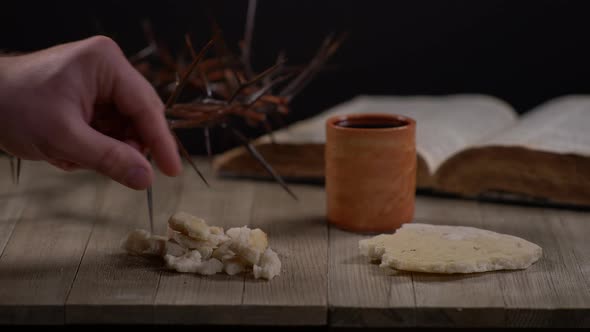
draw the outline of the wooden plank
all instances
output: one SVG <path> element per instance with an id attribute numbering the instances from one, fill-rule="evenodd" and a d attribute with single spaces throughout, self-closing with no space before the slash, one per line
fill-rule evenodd
<path id="1" fill-rule="evenodd" d="M 563 232 L 561 239 L 567 241 L 573 252 L 575 258 L 575 262 L 582 275 L 585 282 L 585 287 L 582 291 L 590 292 L 590 245 L 588 245 L 589 241 L 590 227 L 590 214 L 587 212 L 572 211 L 564 210 L 555 210 L 551 212 L 560 222 L 560 233 Z M 590 318 L 590 314 L 586 317 Z"/>
<path id="2" fill-rule="evenodd" d="M 23 193 L 23 189 L 26 184 L 22 182 L 19 184 L 14 184 L 11 174 L 9 159 L 5 157 L 1 157 L 0 160 L 0 257 L 13 231 L 15 226 L 23 211 L 29 196 Z"/>
<path id="3" fill-rule="evenodd" d="M 482 204 L 483 226 L 490 230 L 522 237 L 543 247 L 543 256 L 537 263 L 526 270 L 496 273 L 506 305 L 506 326 L 547 327 L 572 327 L 589 326 L 590 293 L 574 252 L 575 241 L 585 241 L 579 237 L 573 239 L 563 230 L 563 224 L 550 210 L 506 205 Z"/>
<path id="4" fill-rule="evenodd" d="M 487 273 L 464 275 L 439 275 L 420 273 L 412 273 L 416 300 L 416 325 L 434 327 L 501 327 L 504 323 L 504 302 L 497 277 L 494 273 Z M 423 197 L 417 199 L 416 221 L 423 223 L 456 226 L 467 226 L 481 228 L 482 224 L 477 203 L 473 201 Z"/>
<path id="5" fill-rule="evenodd" d="M 330 325 L 337 327 L 406 327 L 415 325 L 415 298 L 411 274 L 402 272 L 393 273 L 392 271 L 382 269 L 376 264 L 372 264 L 359 254 L 358 243 L 361 239 L 372 237 L 342 230 L 330 225 L 329 234 L 329 284 L 328 293 L 330 313 Z"/>
<path id="6" fill-rule="evenodd" d="M 560 296 L 558 306 L 550 315 L 556 319 L 550 323 L 558 326 L 579 327 L 590 327 L 590 249 L 588 245 L 588 234 L 590 234 L 590 213 L 556 209 L 542 209 L 543 213 L 550 221 L 551 233 L 555 235 L 556 244 L 559 249 L 560 261 L 553 273 L 553 281 Z M 568 294 L 576 293 L 577 297 L 569 298 Z"/>
<path id="7" fill-rule="evenodd" d="M 372 264 L 359 254 L 358 247 L 359 240 L 370 237 L 356 234 L 330 227 L 329 234 L 329 287 L 328 292 L 330 316 L 330 325 L 337 327 L 382 327 L 415 326 L 415 302 L 411 274 L 407 273 L 393 273 L 383 270 L 376 264 Z"/>
<path id="8" fill-rule="evenodd" d="M 324 193 L 321 187 L 298 185 L 293 187 L 302 201 L 295 202 L 273 183 L 215 179 L 204 169 L 213 187 L 208 190 L 188 167 L 181 179 L 158 178 L 155 188 L 156 232 L 164 235 L 167 217 L 175 211 L 182 210 L 204 217 L 212 224 L 228 227 L 247 225 L 263 228 L 269 235 L 271 246 L 281 254 L 284 268 L 281 275 L 269 282 L 222 275 L 204 277 L 163 271 L 161 261 L 129 257 L 119 249 L 120 241 L 132 228 L 148 228 L 145 193 L 132 191 L 110 181 L 105 191 L 106 181 L 89 172 L 64 173 L 41 163 L 26 163 L 21 186 L 17 188 L 0 187 L 0 221 L 0 243 L 4 248 L 0 261 L 0 324 L 55 324 L 70 323 L 244 324 L 364 326 L 547 326 L 590 327 L 590 247 L 587 240 L 590 230 L 589 213 L 418 197 L 416 220 L 422 222 L 480 227 L 525 238 L 543 246 L 545 256 L 528 270 L 490 273 L 459 277 L 400 273 L 391 275 L 364 260 L 358 253 L 358 240 L 368 237 L 326 227 L 324 216 Z"/>
<path id="9" fill-rule="evenodd" d="M 249 275 L 246 279 L 241 312 L 242 316 L 241 323 L 249 325 L 301 325 L 308 326 L 327 324 L 327 273 L 328 229 L 324 218 L 325 202 L 323 188 L 317 186 L 291 185 L 300 200 L 293 200 L 277 183 L 269 182 L 256 185 L 255 199 L 250 226 L 254 228 L 260 228 L 268 234 L 270 246 L 279 254 L 282 264 L 281 274 L 270 281 L 256 280 Z"/>
<path id="10" fill-rule="evenodd" d="M 240 320 L 239 310 L 242 299 L 244 284 L 244 277 L 240 275 L 230 276 L 223 274 L 219 274 L 212 276 L 202 276 L 191 274 L 184 274 L 173 272 L 163 272 L 161 278 L 155 301 L 155 319 L 157 324 L 239 324 Z M 252 181 L 235 181 L 215 178 L 206 163 L 198 163 L 211 185 L 209 189 L 200 184 L 194 172 L 186 172 L 184 190 L 177 209 L 202 217 L 211 225 L 221 226 L 226 230 L 231 227 L 249 225 L 254 194 Z"/>
<path id="11" fill-rule="evenodd" d="M 66 304 L 66 323 L 73 324 L 99 323 L 104 324 L 122 324 L 127 323 L 148 324 L 153 322 L 153 303 L 159 282 L 162 262 L 158 259 L 149 259 L 127 255 L 120 247 L 122 241 L 131 230 L 138 229 L 150 230 L 145 192 L 132 190 L 115 182 L 110 182 L 105 194 L 105 201 L 91 235 L 76 278 Z M 153 187 L 154 193 L 154 213 L 155 233 L 165 234 L 167 218 L 175 210 L 182 188 L 182 182 L 177 178 L 169 178 L 158 173 Z"/>
<path id="12" fill-rule="evenodd" d="M 23 171 L 23 180 L 27 184 L 23 191 L 29 197 L 29 201 L 0 259 L 0 322 L 6 324 L 64 324 L 64 303 L 69 292 L 90 234 L 100 200 L 101 186 L 96 176 L 89 172 L 65 173 L 39 162 L 28 162 Z"/>

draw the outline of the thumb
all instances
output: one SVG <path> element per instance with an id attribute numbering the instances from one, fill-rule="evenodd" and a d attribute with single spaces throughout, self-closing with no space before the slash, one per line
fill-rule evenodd
<path id="1" fill-rule="evenodd" d="M 153 175 L 153 171 L 151 165 L 141 153 L 133 147 L 120 141 L 105 135 L 95 130 L 84 122 L 75 127 L 71 141 L 66 149 L 64 158 L 70 161 L 78 164 L 85 168 L 91 169 L 108 177 L 130 188 L 138 190 L 146 189 L 152 183 Z"/>

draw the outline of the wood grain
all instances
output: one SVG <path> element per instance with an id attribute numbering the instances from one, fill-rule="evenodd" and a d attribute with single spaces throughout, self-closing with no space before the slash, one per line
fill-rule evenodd
<path id="1" fill-rule="evenodd" d="M 308 326 L 326 324 L 327 310 L 327 275 L 328 229 L 324 219 L 325 197 L 321 188 L 311 186 L 297 185 L 291 186 L 300 200 L 295 201 L 276 183 L 262 183 L 256 186 L 255 198 L 250 227 L 260 228 L 266 232 L 269 238 L 269 245 L 279 254 L 282 264 L 281 274 L 270 281 L 256 280 L 250 276 L 246 278 L 241 312 L 243 324 L 303 325 Z"/>
<path id="2" fill-rule="evenodd" d="M 328 294 L 330 310 L 330 325 L 337 327 L 384 327 L 415 326 L 415 302 L 411 275 L 406 273 L 391 274 L 389 271 L 383 270 L 376 264 L 372 264 L 359 254 L 358 247 L 358 241 L 368 237 L 347 232 L 330 226 L 329 269 L 329 285 Z"/>
<path id="3" fill-rule="evenodd" d="M 485 273 L 465 275 L 442 275 L 419 273 L 412 273 L 416 300 L 417 311 L 416 326 L 445 327 L 500 327 L 504 325 L 504 302 L 497 277 L 494 273 Z M 465 226 L 482 228 L 482 223 L 477 203 L 473 201 L 421 197 L 417 201 L 416 221 L 424 223 L 457 226 Z"/>
<path id="4" fill-rule="evenodd" d="M 361 256 L 358 247 L 358 242 L 362 239 L 371 237 L 371 235 L 362 235 L 342 230 L 330 225 L 329 236 L 329 285 L 328 294 L 330 310 L 330 324 L 339 327 L 361 326 L 366 327 L 415 326 L 415 298 L 411 273 L 393 273 L 369 262 L 366 258 Z"/>
<path id="5" fill-rule="evenodd" d="M 573 317 L 576 326 L 585 327 L 590 326 L 590 309 L 588 308 L 587 299 L 590 294 L 590 247 L 589 242 L 590 226 L 588 222 L 590 219 L 588 212 L 561 210 L 551 210 L 551 217 L 559 220 L 559 225 L 555 225 L 560 235 L 561 246 L 566 250 L 570 249 L 573 254 L 574 262 L 581 274 L 583 282 L 579 287 L 578 291 L 582 293 L 586 300 L 582 306 L 572 311 L 569 315 Z"/>
<path id="6" fill-rule="evenodd" d="M 491 230 L 520 237 L 537 244 L 543 248 L 543 256 L 536 264 L 525 270 L 496 273 L 499 281 L 506 307 L 506 326 L 574 327 L 587 325 L 590 305 L 590 293 L 587 287 L 587 282 L 581 272 L 573 249 L 580 244 L 575 244 L 575 238 L 566 236 L 560 220 L 547 209 L 488 204 L 481 204 L 484 227 Z"/>
<path id="7" fill-rule="evenodd" d="M 93 323 L 105 323 L 112 324 L 125 323 L 148 324 L 153 322 L 153 304 L 160 277 L 162 262 L 158 259 L 147 259 L 127 255 L 120 247 L 122 241 L 129 232 L 135 229 L 149 229 L 146 196 L 144 191 L 135 191 L 111 181 L 105 195 L 105 201 L 95 225 L 66 305 L 66 322 L 70 324 Z M 167 217 L 175 208 L 181 192 L 181 182 L 177 179 L 169 179 L 159 174 L 154 185 L 155 233 L 165 234 Z"/>
<path id="8" fill-rule="evenodd" d="M 239 310 L 242 299 L 245 278 L 241 275 L 231 276 L 220 274 L 212 276 L 201 276 L 193 274 L 182 274 L 174 272 L 163 272 L 161 278 L 155 301 L 156 323 L 161 324 L 239 324 L 240 320 Z M 211 225 L 221 226 L 226 230 L 231 227 L 240 227 L 249 224 L 250 220 L 254 193 L 253 183 L 244 181 L 219 180 L 211 175 L 211 171 L 206 163 L 199 163 L 199 166 L 211 184 L 210 188 L 204 187 L 193 172 L 185 171 L 184 177 L 185 187 L 177 209 L 203 218 Z"/>
<path id="9" fill-rule="evenodd" d="M 209 277 L 165 271 L 161 259 L 145 259 L 126 255 L 119 247 L 121 239 L 134 228 L 149 228 L 144 192 L 137 192 L 89 172 L 64 173 L 42 163 L 25 162 L 21 186 L 11 186 L 9 176 L 0 181 L 0 324 L 123 323 L 257 325 L 329 325 L 335 327 L 463 326 L 556 327 L 590 327 L 590 225 L 588 212 L 484 203 L 419 196 L 417 201 L 416 222 L 472 226 L 521 237 L 540 245 L 544 250 L 542 259 L 526 270 L 494 272 L 465 276 L 445 276 L 385 271 L 363 259 L 358 253 L 358 240 L 371 236 L 351 233 L 327 226 L 324 217 L 324 191 L 322 186 L 291 185 L 301 201 L 294 201 L 274 183 L 214 178 L 207 164 L 199 160 L 199 165 L 213 186 L 207 189 L 188 168 L 180 179 L 158 176 L 154 189 L 156 233 L 165 234 L 167 218 L 174 212 L 182 210 L 203 217 L 212 225 L 259 227 L 268 233 L 271 247 L 281 254 L 283 272 L 271 281 L 254 280 L 251 276 L 229 276 L 221 274 Z M 7 162 L 0 170 L 9 171 Z"/>
<path id="10" fill-rule="evenodd" d="M 560 232 L 562 241 L 566 241 L 572 249 L 576 264 L 582 275 L 585 282 L 585 286 L 583 289 L 590 293 L 590 245 L 588 245 L 589 241 L 589 216 L 587 212 L 572 211 L 564 210 L 553 210 L 551 212 L 553 218 L 557 218 L 560 223 L 558 231 Z"/>
<path id="11" fill-rule="evenodd" d="M 102 185 L 89 172 L 65 173 L 39 162 L 29 162 L 23 170 L 23 179 L 27 186 L 23 191 L 28 197 L 28 202 L 17 225 L 16 225 L 0 259 L 0 322 L 12 324 L 64 324 L 64 304 L 71 287 L 95 219 Z"/>
<path id="12" fill-rule="evenodd" d="M 13 183 L 10 167 L 9 159 L 4 157 L 0 157 L 0 256 L 1 256 L 18 220 L 22 213 L 28 199 L 29 195 L 23 194 L 23 188 L 27 185 L 22 181 L 18 184 Z"/>

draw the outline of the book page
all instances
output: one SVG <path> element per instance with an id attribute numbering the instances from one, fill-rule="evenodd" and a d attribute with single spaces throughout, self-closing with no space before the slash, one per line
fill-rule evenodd
<path id="1" fill-rule="evenodd" d="M 309 119 L 294 124 L 284 129 L 277 131 L 274 136 L 277 143 L 305 144 L 310 143 L 321 144 L 325 142 L 325 122 L 330 116 L 357 113 L 380 113 L 399 114 L 413 118 L 417 124 L 416 128 L 417 152 L 425 161 L 431 174 L 435 172 L 439 165 L 452 155 L 462 150 L 490 137 L 515 124 L 517 116 L 513 109 L 507 104 L 493 97 L 482 95 L 466 95 L 434 96 L 360 96 Z M 269 137 L 263 137 L 260 142 L 270 142 Z"/>
<path id="2" fill-rule="evenodd" d="M 482 145 L 516 146 L 533 150 L 564 154 L 590 155 L 590 96 L 571 95 L 554 99 L 541 105 L 525 114 L 517 125 L 509 129 Z"/>

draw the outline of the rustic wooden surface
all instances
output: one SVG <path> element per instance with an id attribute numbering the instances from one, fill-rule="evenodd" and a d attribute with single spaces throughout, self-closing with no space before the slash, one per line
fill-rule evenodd
<path id="1" fill-rule="evenodd" d="M 386 271 L 358 256 L 358 241 L 368 236 L 350 233 L 328 226 L 324 218 L 325 193 L 321 186 L 292 185 L 300 200 L 295 202 L 275 183 L 214 178 L 204 160 L 198 161 L 212 185 L 208 189 L 188 168 L 180 178 L 158 177 L 154 186 L 156 233 L 165 234 L 167 217 L 178 209 L 202 216 L 212 224 L 228 227 L 247 225 L 264 229 L 269 235 L 271 245 L 283 258 L 282 274 L 269 282 L 256 280 L 249 276 L 202 276 L 174 273 L 163 269 L 161 260 L 127 256 L 120 250 L 120 240 L 134 228 L 149 228 L 144 192 L 137 192 L 89 172 L 65 173 L 39 162 L 25 162 L 21 182 L 18 186 L 11 183 L 8 160 L 0 159 L 0 324 L 105 324 L 134 323 L 218 325 L 305 325 L 344 327 L 361 326 L 379 327 L 506 326 L 548 326 L 589 327 L 590 320 L 590 212 L 492 204 L 421 196 L 417 199 L 416 220 L 427 223 L 474 226 L 519 236 L 539 244 L 545 250 L 542 259 L 527 270 L 460 276 L 446 276 Z"/>

